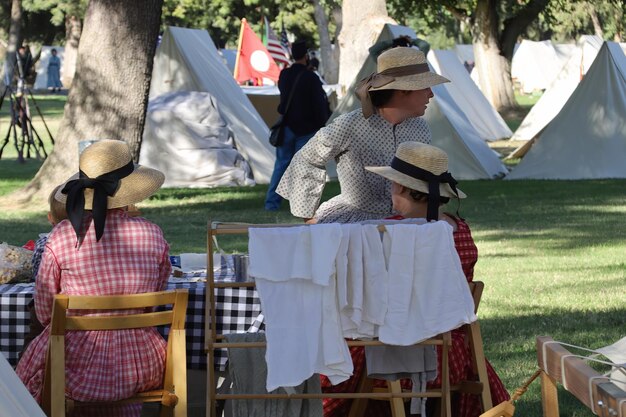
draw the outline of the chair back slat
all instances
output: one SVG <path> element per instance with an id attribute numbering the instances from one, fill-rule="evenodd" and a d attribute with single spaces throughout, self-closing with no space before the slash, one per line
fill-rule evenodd
<path id="1" fill-rule="evenodd" d="M 140 328 L 150 327 L 171 324 L 174 313 L 170 310 L 166 311 L 152 312 L 136 314 L 113 316 L 74 316 L 66 317 L 66 321 L 65 330 L 118 330 Z"/>
<path id="2" fill-rule="evenodd" d="M 470 291 L 472 295 L 474 302 L 475 308 L 473 313 L 477 313 L 480 302 L 484 288 L 484 282 L 480 281 L 473 281 L 469 283 L 469 285 Z"/>
<path id="3" fill-rule="evenodd" d="M 132 309 L 173 304 L 176 298 L 176 290 L 137 294 L 97 296 L 71 296 L 67 309 L 92 309 L 105 310 Z"/>

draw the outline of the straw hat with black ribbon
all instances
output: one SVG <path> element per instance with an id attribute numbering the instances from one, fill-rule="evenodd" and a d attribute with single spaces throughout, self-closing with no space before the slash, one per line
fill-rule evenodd
<path id="1" fill-rule="evenodd" d="M 395 47 L 384 52 L 377 58 L 377 72 L 359 81 L 356 92 L 361 104 L 364 117 L 369 118 L 375 111 L 369 95 L 369 91 L 388 90 L 403 90 L 408 91 L 424 89 L 450 81 L 448 79 L 431 71 L 424 53 L 413 47 Z"/>
<path id="2" fill-rule="evenodd" d="M 365 167 L 366 170 L 373 172 L 410 189 L 422 192 L 428 195 L 427 221 L 438 220 L 438 215 L 440 196 L 458 199 L 466 198 L 466 194 L 456 187 L 457 182 L 448 171 L 448 158 L 446 153 L 438 147 L 417 142 L 410 141 L 401 143 L 398 147 L 390 166 L 378 167 Z"/>
<path id="3" fill-rule="evenodd" d="M 79 172 L 68 179 L 64 187 L 56 193 L 55 199 L 66 204 L 68 216 L 77 235 L 80 240 L 84 210 L 92 210 L 97 242 L 102 237 L 106 218 L 106 210 L 124 207 L 142 201 L 156 192 L 164 182 L 165 176 L 158 170 L 134 164 L 129 146 L 124 141 L 107 139 L 98 141 L 88 147 L 81 153 L 79 161 Z"/>

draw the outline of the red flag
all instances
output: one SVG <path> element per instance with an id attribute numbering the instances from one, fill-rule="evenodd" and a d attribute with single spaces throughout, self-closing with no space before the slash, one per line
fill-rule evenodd
<path id="1" fill-rule="evenodd" d="M 249 26 L 245 18 L 242 21 L 236 65 L 235 64 L 234 77 L 239 83 L 254 80 L 256 85 L 263 85 L 262 78 L 268 78 L 272 80 L 277 81 L 279 77 L 280 70 L 264 45 L 260 39 Z"/>

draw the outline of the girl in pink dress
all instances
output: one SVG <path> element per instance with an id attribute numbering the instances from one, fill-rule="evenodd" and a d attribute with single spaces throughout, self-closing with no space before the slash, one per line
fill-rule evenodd
<path id="1" fill-rule="evenodd" d="M 46 328 L 28 347 L 17 365 L 16 372 L 34 397 L 40 402 L 44 378 L 53 298 L 56 294 L 87 295 L 114 295 L 153 292 L 165 289 L 170 272 L 169 247 L 160 228 L 143 218 L 127 216 L 126 207 L 147 198 L 159 189 L 164 180 L 164 175 L 156 170 L 133 164 L 129 147 L 125 142 L 114 140 L 102 140 L 88 147 L 80 156 L 80 172 L 71 178 L 54 198 L 66 204 L 69 219 L 59 222 L 49 235 L 41 260 L 34 297 L 37 317 Z M 130 397 L 136 393 L 160 387 L 163 377 L 166 343 L 155 328 L 109 331 L 71 331 L 66 334 L 66 396 L 77 401 L 114 401 Z M 141 404 L 107 407 L 78 407 L 79 415 L 138 416 L 141 410 Z"/>

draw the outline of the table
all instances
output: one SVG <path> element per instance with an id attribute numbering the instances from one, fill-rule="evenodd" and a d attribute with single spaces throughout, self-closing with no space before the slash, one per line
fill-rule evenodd
<path id="1" fill-rule="evenodd" d="M 34 291 L 34 284 L 5 284 L 0 286 L 0 350 L 12 366 L 16 365 L 23 346 L 24 338 L 29 332 L 30 316 L 28 305 L 32 299 Z M 254 288 L 215 288 L 217 319 L 217 333 L 227 333 L 263 330 L 263 316 L 261 312 L 259 298 Z M 206 369 L 207 363 L 207 357 L 204 349 L 205 343 L 205 281 L 200 281 L 197 277 L 192 279 L 181 278 L 170 278 L 167 289 L 189 289 L 189 300 L 186 322 L 187 363 L 189 369 Z M 225 349 L 216 350 L 214 364 L 216 370 L 224 370 L 227 362 L 227 354 Z M 168 329 L 158 329 L 165 337 Z"/>

